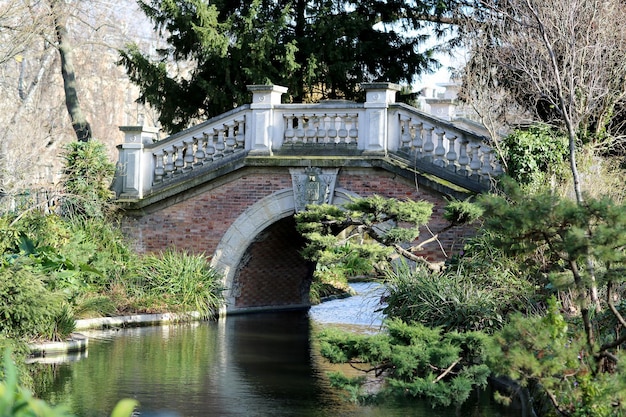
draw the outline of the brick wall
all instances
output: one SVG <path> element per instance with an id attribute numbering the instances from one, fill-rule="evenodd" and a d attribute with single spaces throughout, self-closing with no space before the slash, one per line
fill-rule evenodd
<path id="1" fill-rule="evenodd" d="M 194 195 L 181 201 L 167 202 L 160 209 L 140 217 L 129 217 L 125 219 L 123 227 L 126 234 L 134 240 L 137 251 L 141 253 L 161 251 L 169 247 L 185 249 L 195 253 L 203 253 L 210 255 L 214 252 L 221 238 L 236 218 L 245 210 L 259 200 L 279 190 L 292 187 L 291 178 L 288 171 L 259 173 L 254 170 L 246 170 L 221 181 L 219 186 L 213 188 L 208 186 L 203 189 L 194 190 Z"/>

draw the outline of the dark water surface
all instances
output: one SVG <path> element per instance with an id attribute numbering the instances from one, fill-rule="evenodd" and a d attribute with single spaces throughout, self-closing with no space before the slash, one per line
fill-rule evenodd
<path id="1" fill-rule="evenodd" d="M 409 416 L 475 416 L 494 417 L 516 416 L 520 413 L 498 407 L 487 394 L 478 395 L 462 410 L 433 410 L 424 402 L 413 402 L 409 405 L 365 407 L 351 404 L 344 400 L 341 393 L 330 387 L 326 374 L 331 368 L 318 354 L 312 334 L 321 326 L 338 325 L 357 331 L 374 331 L 380 324 L 381 317 L 371 313 L 381 295 L 367 285 L 358 288 L 366 297 L 337 300 L 314 308 L 309 312 L 270 313 L 234 316 L 216 322 L 150 327 L 91 333 L 87 356 L 73 362 L 43 366 L 37 383 L 40 396 L 55 403 L 65 403 L 78 416 L 108 416 L 117 401 L 123 398 L 134 398 L 141 403 L 135 415 L 148 416 L 315 416 L 323 417 L 362 416 L 390 417 Z"/>

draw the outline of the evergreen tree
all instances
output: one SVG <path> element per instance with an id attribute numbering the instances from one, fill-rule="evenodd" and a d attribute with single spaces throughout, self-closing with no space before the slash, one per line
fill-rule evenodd
<path id="1" fill-rule="evenodd" d="M 138 3 L 160 33 L 166 36 L 167 47 L 158 51 L 156 62 L 143 54 L 136 45 L 129 45 L 121 54 L 121 63 L 125 66 L 130 77 L 141 89 L 141 100 L 155 107 L 160 113 L 160 121 L 167 130 L 183 129 L 196 117 L 210 117 L 249 101 L 246 85 L 272 83 L 287 86 L 294 102 L 331 98 L 354 99 L 359 97 L 359 83 L 372 81 L 411 82 L 415 76 L 436 66 L 431 50 L 419 51 L 427 36 L 419 33 L 428 22 L 449 23 L 450 2 L 429 0 L 416 2 L 371 0 L 361 1 L 314 0 L 258 0 L 235 2 L 221 0 L 209 2 L 202 0 L 151 0 Z M 174 71 L 172 61 L 177 64 L 179 71 Z"/>

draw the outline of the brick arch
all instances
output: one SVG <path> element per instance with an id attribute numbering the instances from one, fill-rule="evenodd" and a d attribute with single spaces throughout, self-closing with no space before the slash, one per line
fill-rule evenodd
<path id="1" fill-rule="evenodd" d="M 226 305 L 224 313 L 244 312 L 269 308 L 276 309 L 276 305 L 267 303 L 263 295 L 257 296 L 255 300 L 246 297 L 250 292 L 241 287 L 249 283 L 250 270 L 264 267 L 270 259 L 265 259 L 262 266 L 257 262 L 250 264 L 250 257 L 256 255 L 257 259 L 270 255 L 267 251 L 267 246 L 264 253 L 261 247 L 274 240 L 275 245 L 268 248 L 290 250 L 290 260 L 294 260 L 293 251 L 298 249 L 298 245 L 288 246 L 280 246 L 285 242 L 275 241 L 280 237 L 290 239 L 296 239 L 296 235 L 290 234 L 289 228 L 294 228 L 292 219 L 295 212 L 293 189 L 289 188 L 275 192 L 255 203 L 238 216 L 228 229 L 218 244 L 212 259 L 212 266 L 223 273 L 224 279 Z M 296 287 L 286 290 L 293 294 L 301 294 L 299 300 L 285 298 L 279 301 L 283 308 L 303 307 L 308 301 L 308 285 L 298 282 L 291 282 Z M 333 204 L 341 205 L 357 195 L 345 189 L 336 188 L 333 197 Z M 247 274 L 246 279 L 241 281 L 237 279 L 242 273 Z M 261 287 L 262 283 L 256 283 L 256 295 Z M 283 254 L 275 253 L 278 259 Z M 242 272 L 244 268 L 248 268 L 246 272 Z"/>

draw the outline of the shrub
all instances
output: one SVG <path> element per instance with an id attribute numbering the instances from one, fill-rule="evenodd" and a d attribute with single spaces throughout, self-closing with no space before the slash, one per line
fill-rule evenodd
<path id="1" fill-rule="evenodd" d="M 383 310 L 388 317 L 411 321 L 432 327 L 440 327 L 447 331 L 452 330 L 462 331 L 481 330 L 489 331 L 499 328 L 503 324 L 502 305 L 496 294 L 489 290 L 476 285 L 460 275 L 443 273 L 437 274 L 432 273 L 424 268 L 411 268 L 406 264 L 401 264 L 393 271 L 388 273 L 387 281 L 389 294 L 387 298 L 388 306 Z"/>
<path id="2" fill-rule="evenodd" d="M 524 317 L 516 314 L 505 327 L 489 339 L 487 360 L 493 372 L 513 378 L 523 386 L 535 386 L 546 394 L 550 400 L 556 415 L 596 417 L 623 416 L 626 411 L 626 379 L 623 375 L 626 359 L 621 351 L 616 354 L 617 368 L 614 373 L 598 372 L 592 358 L 585 353 L 585 333 L 573 323 L 567 321 L 560 311 L 561 307 L 555 298 L 548 298 L 547 303 L 547 312 L 542 316 L 534 316 Z"/>
<path id="3" fill-rule="evenodd" d="M 359 402 L 367 402 L 392 397 L 425 398 L 435 407 L 440 406 L 459 405 L 465 402 L 473 389 L 485 386 L 490 372 L 488 367 L 482 363 L 485 358 L 486 335 L 478 332 L 457 333 L 444 331 L 440 328 L 428 328 L 418 323 L 407 324 L 399 320 L 391 320 L 386 323 L 387 332 L 369 336 L 329 328 L 319 333 L 321 355 L 332 363 L 350 363 L 354 368 L 383 381 L 369 381 L 362 377 L 348 378 L 338 373 L 331 374 L 331 384 L 348 392 L 352 401 Z M 377 382 L 378 391 L 363 390 L 365 382 Z"/>
<path id="4" fill-rule="evenodd" d="M 169 249 L 157 255 L 150 254 L 139 260 L 137 267 L 128 283 L 130 292 L 148 299 L 152 297 L 156 297 L 168 306 L 171 310 L 183 312 L 198 312 L 202 318 L 208 318 L 216 313 L 223 301 L 222 292 L 221 276 L 209 263 L 207 258 L 203 255 L 196 255 L 183 251 Z"/>
<path id="5" fill-rule="evenodd" d="M 507 173 L 520 184 L 538 187 L 546 185 L 552 175 L 561 176 L 563 168 L 563 162 L 567 160 L 568 152 L 567 139 L 547 126 L 536 125 L 523 130 L 517 130 L 504 139 L 506 160 L 508 169 Z"/>
<path id="6" fill-rule="evenodd" d="M 113 195 L 109 188 L 115 169 L 115 165 L 109 161 L 104 144 L 97 141 L 71 142 L 64 149 L 65 167 L 62 185 L 65 196 L 62 202 L 62 215 L 69 217 L 98 218 L 106 217 L 113 210 L 109 202 Z"/>
<path id="7" fill-rule="evenodd" d="M 43 281 L 44 277 L 21 265 L 12 265 L 14 266 L 0 268 L 0 322 L 0 333 L 10 338 L 25 339 L 33 338 L 44 335 L 50 335 L 54 333 L 56 320 L 62 313 L 64 298 L 59 294 L 50 292 L 45 286 Z"/>

